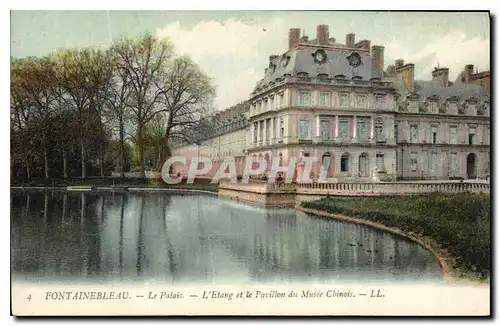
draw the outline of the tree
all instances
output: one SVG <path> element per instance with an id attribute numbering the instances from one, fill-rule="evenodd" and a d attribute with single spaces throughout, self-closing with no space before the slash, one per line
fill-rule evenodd
<path id="1" fill-rule="evenodd" d="M 215 94 L 215 89 L 210 78 L 193 61 L 186 57 L 178 57 L 173 60 L 166 69 L 163 81 L 163 85 L 159 86 L 163 95 L 162 100 L 165 107 L 167 118 L 164 135 L 165 147 L 166 151 L 163 155 L 163 160 L 167 159 L 171 154 L 170 146 L 168 142 L 174 139 L 183 141 L 192 142 L 195 138 L 207 133 L 210 128 L 210 125 L 201 120 L 212 113 L 212 105 Z"/>
<path id="2" fill-rule="evenodd" d="M 160 40 L 149 34 L 147 34 L 134 40 L 127 39 L 123 39 L 115 43 L 112 48 L 113 52 L 117 55 L 118 59 L 117 67 L 119 75 L 131 85 L 131 91 L 129 105 L 134 122 L 137 135 L 138 158 L 140 169 L 141 177 L 145 178 L 144 164 L 143 159 L 144 153 L 143 138 L 144 128 L 155 116 L 161 112 L 161 108 L 158 106 L 161 90 L 157 87 L 158 83 L 162 76 L 165 64 L 170 57 L 172 48 L 170 44 L 166 39 Z"/>
<path id="3" fill-rule="evenodd" d="M 55 67 L 54 62 L 48 58 L 36 58 L 32 57 L 22 60 L 17 63 L 12 77 L 15 90 L 24 97 L 24 103 L 21 105 L 27 105 L 23 110 L 28 109 L 32 119 L 30 121 L 32 131 L 38 136 L 36 139 L 43 151 L 45 178 L 49 178 L 48 138 L 50 124 L 54 109 L 55 99 L 54 89 L 56 82 L 54 77 Z"/>
<path id="4" fill-rule="evenodd" d="M 25 166 L 27 179 L 31 179 L 31 163 L 30 147 L 31 136 L 27 127 L 27 125 L 32 118 L 31 105 L 29 98 L 23 85 L 24 74 L 23 67 L 24 59 L 15 59 L 11 61 L 11 79 L 10 96 L 11 118 L 11 158 L 21 161 Z M 11 170 L 15 161 L 15 160 L 11 164 Z"/>
<path id="5" fill-rule="evenodd" d="M 75 112 L 76 124 L 77 127 L 75 131 L 78 135 L 81 152 L 81 173 L 82 178 L 86 178 L 86 166 L 87 160 L 86 155 L 88 150 L 86 147 L 92 144 L 91 140 L 98 141 L 102 139 L 102 125 L 100 116 L 105 98 L 104 94 L 109 84 L 110 72 L 110 67 L 109 56 L 107 52 L 95 49 L 83 49 L 79 50 L 70 50 L 62 51 L 56 54 L 59 61 L 57 72 L 57 77 L 60 85 L 64 91 L 65 98 Z M 100 158 L 102 158 L 102 150 L 99 150 L 100 154 Z"/>
<path id="6" fill-rule="evenodd" d="M 117 164 L 120 168 L 120 174 L 121 178 L 125 178 L 124 171 L 126 162 L 125 125 L 127 120 L 130 116 L 129 104 L 132 87 L 128 75 L 125 71 L 117 69 L 118 58 L 115 52 L 111 52 L 114 56 L 112 63 L 114 69 L 110 80 L 110 84 L 107 93 L 105 105 L 105 112 L 104 117 L 107 119 L 105 123 L 109 125 L 112 131 L 118 130 L 119 143 L 118 150 L 118 155 L 119 159 Z"/>

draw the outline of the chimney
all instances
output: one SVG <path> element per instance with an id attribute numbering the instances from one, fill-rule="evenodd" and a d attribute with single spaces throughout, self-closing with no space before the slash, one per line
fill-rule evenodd
<path id="1" fill-rule="evenodd" d="M 470 64 L 466 65 L 464 70 L 465 74 L 464 73 L 465 82 L 469 82 L 470 81 L 470 77 L 474 74 L 474 65 Z"/>
<path id="2" fill-rule="evenodd" d="M 448 87 L 449 75 L 449 69 L 447 68 L 435 68 L 432 72 L 432 80 L 438 82 L 444 87 Z"/>
<path id="3" fill-rule="evenodd" d="M 400 60 L 396 60 L 396 66 L 395 68 L 396 72 L 396 76 L 397 78 L 401 78 L 406 86 L 410 92 L 414 92 L 414 64 L 412 63 L 403 64 L 404 62 L 403 60 L 399 59 Z"/>
<path id="4" fill-rule="evenodd" d="M 375 68 L 379 73 L 381 77 L 383 77 L 384 67 L 384 49 L 386 49 L 382 46 L 375 45 L 371 47 L 372 53 L 373 63 Z"/>
<path id="5" fill-rule="evenodd" d="M 386 71 L 389 78 L 390 77 L 395 77 L 396 75 L 395 66 L 393 65 L 389 65 Z"/>
<path id="6" fill-rule="evenodd" d="M 317 39 L 318 45 L 328 45 L 329 37 L 329 26 L 327 25 L 318 25 L 317 28 Z"/>
<path id="7" fill-rule="evenodd" d="M 289 35 L 288 39 L 289 43 L 289 49 L 291 49 L 298 44 L 299 44 L 300 40 L 300 29 L 298 28 L 291 28 L 289 31 Z"/>
<path id="8" fill-rule="evenodd" d="M 355 40 L 355 35 L 354 33 L 350 33 L 346 35 L 346 46 L 349 48 L 354 48 Z"/>

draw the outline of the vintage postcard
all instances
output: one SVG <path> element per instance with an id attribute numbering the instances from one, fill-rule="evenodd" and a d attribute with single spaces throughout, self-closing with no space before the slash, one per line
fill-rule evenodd
<path id="1" fill-rule="evenodd" d="M 367 316 L 490 316 L 491 263 L 491 149 L 490 12 L 260 11 L 102 11 L 11 11 L 10 108 L 10 176 L 11 314 L 17 316 L 188 316 L 196 315 Z"/>

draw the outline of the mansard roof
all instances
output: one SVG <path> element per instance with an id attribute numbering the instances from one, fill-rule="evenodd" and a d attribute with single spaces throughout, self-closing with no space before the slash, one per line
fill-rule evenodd
<path id="1" fill-rule="evenodd" d="M 368 52 L 360 50 L 350 49 L 326 48 L 321 48 L 312 47 L 303 47 L 296 48 L 288 52 L 281 56 L 276 56 L 270 60 L 268 69 L 266 67 L 265 76 L 256 84 L 256 89 L 269 83 L 285 75 L 295 76 L 307 73 L 308 76 L 313 77 L 320 75 L 326 75 L 331 78 L 338 75 L 343 75 L 348 79 L 355 77 L 361 77 L 362 80 L 368 81 L 373 78 L 381 78 L 380 74 L 376 71 L 375 67 L 372 63 L 372 58 Z M 361 64 L 357 67 L 350 65 L 348 57 L 354 53 L 358 53 L 361 60 Z M 315 59 L 315 55 L 318 51 L 322 51 L 326 56 L 322 62 Z"/>
<path id="2" fill-rule="evenodd" d="M 432 81 L 415 81 L 415 89 L 417 93 L 423 98 L 427 98 L 436 95 L 440 97 L 440 101 L 452 97 L 458 97 L 459 101 L 464 101 L 474 97 L 481 101 L 485 101 L 489 99 L 487 92 L 481 87 L 477 85 L 473 84 L 465 84 L 460 81 L 453 83 L 453 85 L 446 87 L 442 86 L 440 83 Z"/>
<path id="3" fill-rule="evenodd" d="M 416 80 L 414 83 L 415 90 L 414 95 L 418 95 L 419 100 L 422 101 L 437 96 L 440 102 L 449 99 L 462 102 L 475 97 L 478 101 L 489 101 L 489 95 L 483 88 L 475 84 L 468 84 L 458 81 L 447 87 L 441 86 L 443 85 L 436 81 L 430 81 Z M 393 78 L 392 82 L 397 91 L 401 96 L 400 100 L 403 100 L 410 94 L 406 86 L 402 80 L 398 78 Z"/>

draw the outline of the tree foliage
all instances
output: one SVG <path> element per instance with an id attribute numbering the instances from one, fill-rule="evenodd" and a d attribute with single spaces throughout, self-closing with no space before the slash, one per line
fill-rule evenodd
<path id="1" fill-rule="evenodd" d="M 203 124 L 203 118 L 211 112 L 215 89 L 210 78 L 188 57 L 174 55 L 173 48 L 167 39 L 161 39 L 148 34 L 134 39 L 125 38 L 115 41 L 108 49 L 96 48 L 66 49 L 57 51 L 45 57 L 11 58 L 11 174 L 13 179 L 49 178 L 97 175 L 104 176 L 109 174 L 107 166 L 123 175 L 131 166 L 133 157 L 137 157 L 137 163 L 140 168 L 141 176 L 145 178 L 145 167 L 161 170 L 161 163 L 169 156 L 171 143 L 176 139 L 196 142 L 208 125 Z"/>

